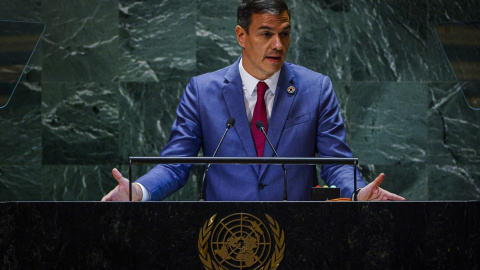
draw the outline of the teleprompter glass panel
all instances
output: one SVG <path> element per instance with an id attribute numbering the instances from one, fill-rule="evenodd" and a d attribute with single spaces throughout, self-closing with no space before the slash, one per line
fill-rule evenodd
<path id="1" fill-rule="evenodd" d="M 11 98 L 20 79 L 45 29 L 45 24 L 34 22 L 26 22 L 0 21 L 0 108 L 4 108 L 8 103 Z"/>
<path id="2" fill-rule="evenodd" d="M 449 23 L 441 24 L 435 27 L 435 31 L 439 40 L 442 45 L 444 52 L 450 63 L 451 68 L 454 72 L 455 76 L 463 91 L 464 96 L 469 106 L 474 109 L 480 109 L 480 22 L 470 22 L 466 23 Z"/>

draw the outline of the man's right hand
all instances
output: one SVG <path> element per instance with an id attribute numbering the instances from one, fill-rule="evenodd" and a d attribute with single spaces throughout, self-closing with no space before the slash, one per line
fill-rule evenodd
<path id="1" fill-rule="evenodd" d="M 121 173 L 115 168 L 112 171 L 114 178 L 118 181 L 118 185 L 105 196 L 102 199 L 102 201 L 129 201 L 129 180 L 123 177 Z M 137 184 L 135 182 L 132 186 L 132 201 L 141 201 L 143 196 L 142 188 Z"/>

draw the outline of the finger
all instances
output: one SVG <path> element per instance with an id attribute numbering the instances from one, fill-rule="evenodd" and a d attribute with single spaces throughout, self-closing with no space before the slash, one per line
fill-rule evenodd
<path id="1" fill-rule="evenodd" d="M 388 197 L 388 200 L 399 201 L 404 201 L 407 200 L 403 197 L 393 193 L 390 193 Z"/>
<path id="2" fill-rule="evenodd" d="M 387 191 L 381 188 L 378 188 L 379 194 L 377 198 L 373 200 L 382 201 L 405 201 L 406 199 L 398 195 Z"/>
<path id="3" fill-rule="evenodd" d="M 117 180 L 119 184 L 124 184 L 128 183 L 128 180 L 122 176 L 122 175 L 115 167 L 112 171 L 112 174 L 116 180 Z"/>
<path id="4" fill-rule="evenodd" d="M 374 185 L 378 187 L 383 182 L 385 178 L 385 174 L 383 173 L 382 173 L 371 183 Z"/>
<path id="5" fill-rule="evenodd" d="M 103 197 L 101 201 L 111 201 L 112 199 L 112 193 L 113 193 L 115 189 L 111 190 L 108 194 Z"/>

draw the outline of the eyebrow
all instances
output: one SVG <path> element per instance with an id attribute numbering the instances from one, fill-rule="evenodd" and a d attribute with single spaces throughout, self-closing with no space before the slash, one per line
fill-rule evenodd
<path id="1" fill-rule="evenodd" d="M 274 29 L 268 26 L 262 26 L 256 29 L 259 30 L 272 30 Z M 289 25 L 282 29 L 282 31 L 283 31 L 291 29 L 290 23 Z"/>

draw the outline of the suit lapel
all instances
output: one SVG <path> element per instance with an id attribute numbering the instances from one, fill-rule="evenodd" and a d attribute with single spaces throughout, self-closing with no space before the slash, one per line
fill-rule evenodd
<path id="1" fill-rule="evenodd" d="M 295 98 L 298 88 L 293 94 L 289 94 L 287 90 L 289 86 L 295 87 L 294 82 L 294 75 L 287 63 L 284 62 L 280 75 L 275 94 L 275 98 L 273 106 L 272 113 L 268 128 L 268 132 L 267 134 L 273 145 L 278 152 L 278 144 L 284 128 L 288 114 Z M 264 153 L 264 157 L 271 157 L 275 156 L 273 151 L 267 141 L 266 143 Z M 269 165 L 265 166 L 261 166 L 260 175 L 259 180 Z M 288 147 L 287 145 L 282 147 Z M 277 164 L 272 166 L 278 166 Z"/>
<path id="2" fill-rule="evenodd" d="M 225 84 L 223 88 L 223 95 L 228 109 L 230 113 L 231 117 L 235 118 L 236 123 L 233 127 L 236 131 L 243 145 L 248 157 L 257 157 L 256 152 L 252 136 L 247 117 L 244 103 L 243 88 L 238 66 L 239 60 L 231 66 L 225 75 Z M 251 165 L 257 174 L 259 173 L 259 169 L 257 165 Z"/>

